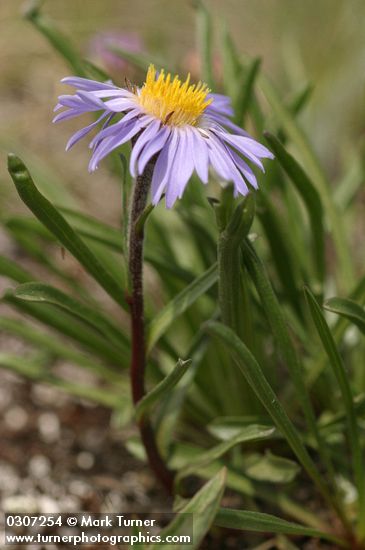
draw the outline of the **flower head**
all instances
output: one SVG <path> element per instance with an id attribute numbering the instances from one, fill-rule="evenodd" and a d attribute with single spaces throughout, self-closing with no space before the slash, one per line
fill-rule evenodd
<path id="1" fill-rule="evenodd" d="M 157 204 L 164 192 L 166 196 L 166 204 L 169 209 L 181 197 L 194 170 L 204 184 L 208 182 L 208 171 L 211 166 L 222 180 L 233 182 L 235 195 L 249 193 L 248 184 L 257 189 L 257 179 L 247 160 L 259 169 L 264 170 L 261 158 L 273 158 L 273 154 L 230 120 L 233 113 L 229 98 L 218 94 L 212 94 L 204 83 L 190 84 L 190 75 L 183 83 L 177 76 L 173 78 L 162 70 L 158 75 L 152 64 L 148 70 L 145 83 L 141 88 L 128 84 L 126 88 L 120 88 L 111 83 L 104 83 L 76 77 L 64 78 L 63 82 L 76 88 L 76 94 L 60 96 L 55 110 L 66 108 L 55 117 L 56 122 L 94 111 L 100 114 L 97 120 L 75 133 L 68 142 L 66 149 L 70 148 L 104 120 L 103 126 L 89 144 L 93 151 L 88 170 L 94 171 L 102 159 L 119 146 L 133 138 L 133 145 L 130 161 L 130 171 L 133 177 L 142 174 L 149 161 L 155 159 L 151 190 L 153 204 Z"/>

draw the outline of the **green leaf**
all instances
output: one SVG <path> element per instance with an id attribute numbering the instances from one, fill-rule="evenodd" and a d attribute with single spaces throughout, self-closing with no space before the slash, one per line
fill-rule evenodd
<path id="1" fill-rule="evenodd" d="M 333 506 L 339 515 L 341 515 L 338 505 L 332 494 L 324 482 L 323 478 L 306 449 L 298 433 L 265 377 L 261 368 L 254 357 L 244 344 L 231 329 L 217 322 L 208 322 L 205 330 L 224 344 L 232 355 L 237 365 L 263 405 L 297 457 L 299 461 L 312 479 L 327 502 Z"/>
<path id="2" fill-rule="evenodd" d="M 298 91 L 290 101 L 288 105 L 289 111 L 296 117 L 299 115 L 307 104 L 312 94 L 313 90 L 313 84 L 309 83 L 303 86 L 303 88 Z M 286 133 L 283 129 L 279 129 L 277 133 L 280 140 L 284 145 L 287 141 L 287 137 Z"/>
<path id="3" fill-rule="evenodd" d="M 184 283 L 188 284 L 192 282 L 195 278 L 194 273 L 178 265 L 173 262 L 168 258 L 156 253 L 156 250 L 150 251 L 152 250 L 146 251 L 144 257 L 145 261 L 148 263 L 158 272 L 162 279 L 166 278 L 167 274 L 172 276 L 178 280 Z"/>
<path id="4" fill-rule="evenodd" d="M 170 66 L 169 69 L 165 60 L 155 56 L 150 53 L 146 54 L 140 52 L 138 53 L 132 52 L 118 46 L 114 46 L 110 46 L 110 51 L 111 51 L 123 59 L 139 68 L 140 69 L 145 72 L 147 71 L 150 64 L 153 64 L 158 71 L 163 68 L 168 72 L 173 72 L 174 68 Z"/>
<path id="5" fill-rule="evenodd" d="M 185 312 L 197 299 L 211 288 L 217 281 L 218 276 L 217 271 L 217 265 L 215 264 L 185 288 L 156 315 L 149 325 L 146 350 L 148 354 L 156 343 L 172 324 L 174 320 Z"/>
<path id="6" fill-rule="evenodd" d="M 179 471 L 177 475 L 177 481 L 194 473 L 205 467 L 206 465 L 219 458 L 235 446 L 239 444 L 264 440 L 273 436 L 275 432 L 275 428 L 265 426 L 254 425 L 241 429 L 240 432 L 227 441 L 225 441 L 206 451 L 201 452 L 200 456 L 196 460 L 190 461 L 188 465 Z"/>
<path id="7" fill-rule="evenodd" d="M 253 415 L 246 415 L 242 416 L 229 416 L 217 417 L 211 422 L 207 426 L 208 431 L 215 437 L 223 441 L 227 441 L 241 432 L 243 427 L 249 426 L 253 424 L 265 424 L 269 429 L 269 418 L 265 416 Z"/>
<path id="8" fill-rule="evenodd" d="M 310 83 L 306 83 L 303 87 L 293 98 L 290 103 L 289 106 L 290 111 L 295 115 L 297 115 L 302 112 L 303 109 L 307 104 L 313 92 L 313 85 Z"/>
<path id="9" fill-rule="evenodd" d="M 293 253 L 290 240 L 288 237 L 287 225 L 281 218 L 272 202 L 272 199 L 264 192 L 258 193 L 258 204 L 257 213 L 269 244 L 274 264 L 286 298 L 299 318 L 303 317 L 302 316 L 301 304 L 299 299 L 300 293 L 297 283 L 300 273 L 298 269 L 297 260 Z"/>
<path id="10" fill-rule="evenodd" d="M 323 351 L 322 354 L 316 359 L 308 372 L 307 381 L 307 387 L 311 387 L 316 381 L 327 365 L 327 354 Z M 340 344 L 343 338 L 349 323 L 348 319 L 344 317 L 340 317 L 334 326 L 332 332 L 336 344 Z M 360 279 L 360 280 L 355 286 L 348 298 L 363 305 L 365 301 L 365 276 Z"/>
<path id="11" fill-rule="evenodd" d="M 336 249 L 341 275 L 341 282 L 344 287 L 352 286 L 354 279 L 354 269 L 349 247 L 346 241 L 346 232 L 343 226 L 341 214 L 338 210 L 333 200 L 331 187 L 323 170 L 306 137 L 298 125 L 294 117 L 288 108 L 282 102 L 279 94 L 269 80 L 260 73 L 259 82 L 262 91 L 270 104 L 279 122 L 292 140 L 296 145 L 301 155 L 303 163 L 309 175 L 320 195 L 329 221 Z"/>
<path id="12" fill-rule="evenodd" d="M 255 212 L 255 198 L 253 194 L 249 194 L 245 199 L 243 199 L 235 209 L 225 228 L 220 233 L 218 243 L 219 303 L 223 322 L 235 330 L 238 335 L 242 338 L 244 337 L 243 330 L 244 323 L 242 317 L 246 314 L 243 310 L 243 299 L 241 283 L 241 256 L 240 245 L 246 237 L 251 227 Z M 222 207 L 219 206 L 215 208 L 218 212 L 218 218 L 224 216 L 219 216 L 219 212 Z"/>
<path id="13" fill-rule="evenodd" d="M 342 316 L 344 317 L 353 323 L 365 334 L 365 311 L 363 307 L 351 299 L 347 299 L 334 297 L 330 299 L 326 300 L 323 307 L 327 310 Z"/>
<path id="14" fill-rule="evenodd" d="M 243 496 L 258 499 L 267 502 L 276 507 L 286 515 L 317 529 L 325 529 L 326 525 L 316 514 L 311 513 L 307 506 L 306 509 L 294 501 L 282 491 L 276 491 L 268 490 L 261 484 L 254 482 L 232 467 L 227 466 L 227 487 Z M 202 448 L 189 444 L 180 442 L 176 442 L 173 447 L 169 462 L 170 469 L 177 469 L 187 466 L 191 460 L 196 460 L 202 452 Z M 127 449 L 139 460 L 145 461 L 146 457 L 144 449 L 140 441 L 131 437 L 126 443 Z M 216 460 L 202 468 L 199 472 L 199 476 L 204 479 L 210 479 L 220 471 L 223 466 L 222 461 Z"/>
<path id="15" fill-rule="evenodd" d="M 220 502 L 222 498 L 226 481 L 226 469 L 223 468 L 207 483 L 203 486 L 185 506 L 180 511 L 169 525 L 161 531 L 161 536 L 165 537 L 169 535 L 185 535 L 192 532 L 193 526 L 193 544 L 189 545 L 189 548 L 198 549 L 203 539 L 209 530 L 213 522 L 219 507 Z M 168 550 L 183 550 L 187 546 L 183 544 L 165 545 L 157 545 L 151 546 L 151 550 L 167 549 Z"/>
<path id="16" fill-rule="evenodd" d="M 119 408 L 122 397 L 111 392 L 110 389 L 101 389 L 74 383 L 55 376 L 42 366 L 38 361 L 16 355 L 6 354 L 0 353 L 0 367 L 10 370 L 33 381 L 43 382 L 55 386 L 71 395 L 89 400 L 110 408 Z M 128 399 L 128 393 L 123 397 L 123 401 Z"/>
<path id="17" fill-rule="evenodd" d="M 246 458 L 244 470 L 247 476 L 257 481 L 276 483 L 289 483 L 293 481 L 301 469 L 296 462 L 283 457 L 277 456 L 269 451 L 263 455 L 259 454 L 254 454 Z"/>
<path id="18" fill-rule="evenodd" d="M 272 286 L 264 265 L 252 245 L 247 239 L 242 246 L 243 260 L 253 281 L 261 300 L 261 303 L 271 328 L 276 344 L 290 374 L 293 381 L 296 393 L 296 397 L 301 406 L 308 426 L 317 443 L 321 457 L 333 480 L 334 474 L 333 468 L 326 445 L 318 429 L 315 415 L 308 391 L 305 382 L 305 376 L 303 366 L 288 329 L 288 322 L 284 315 L 282 308 Z"/>
<path id="19" fill-rule="evenodd" d="M 19 283 L 24 283 L 29 281 L 34 280 L 34 276 L 20 266 L 14 261 L 1 255 L 0 256 L 0 275 L 8 278 Z"/>
<path id="20" fill-rule="evenodd" d="M 337 349 L 335 342 L 319 305 L 309 288 L 305 287 L 305 293 L 311 314 L 323 346 L 327 354 L 331 366 L 338 383 L 347 414 L 348 426 L 348 435 L 352 453 L 353 468 L 358 494 L 359 505 L 358 522 L 358 533 L 361 538 L 365 536 L 365 471 L 362 450 L 360 442 L 360 433 L 355 410 L 352 393 L 346 370 L 341 357 Z"/>
<path id="21" fill-rule="evenodd" d="M 113 365 L 122 365 L 126 364 L 126 358 L 120 354 L 119 350 L 116 350 L 114 346 L 103 337 L 99 336 L 94 330 L 88 327 L 83 323 L 76 320 L 70 315 L 54 307 L 46 304 L 38 304 L 24 301 L 16 298 L 13 291 L 7 290 L 2 298 L 2 301 L 15 307 L 22 312 L 43 323 L 47 326 L 55 329 L 62 334 L 70 338 L 87 350 L 95 354 Z"/>
<path id="22" fill-rule="evenodd" d="M 242 68 L 234 44 L 228 31 L 227 26 L 223 20 L 221 36 L 221 46 L 222 64 L 224 87 L 226 94 L 232 98 L 235 98 L 237 94 L 237 85 Z"/>
<path id="23" fill-rule="evenodd" d="M 254 58 L 247 69 L 241 71 L 241 76 L 238 87 L 238 92 L 234 102 L 235 120 L 240 127 L 243 123 L 246 115 L 249 110 L 254 94 L 254 88 L 260 68 L 261 62 L 261 58 Z"/>
<path id="24" fill-rule="evenodd" d="M 213 91 L 215 87 L 213 71 L 213 66 L 212 43 L 213 37 L 212 20 L 209 12 L 201 0 L 195 0 L 196 10 L 196 33 L 197 47 L 199 54 L 201 65 L 201 71 L 202 79 Z"/>
<path id="25" fill-rule="evenodd" d="M 54 274 L 67 283 L 71 287 L 78 291 L 80 294 L 87 295 L 84 289 L 72 275 L 68 274 L 66 270 L 60 268 L 47 249 L 48 240 L 54 241 L 53 236 L 48 232 L 51 238 L 52 239 L 46 238 L 46 242 L 45 244 L 43 235 L 40 240 L 29 225 L 28 232 L 25 227 L 20 228 L 18 223 L 9 222 L 5 225 L 10 232 L 12 237 L 15 241 L 30 257 L 35 259 L 37 263 L 44 266 L 49 271 Z"/>
<path id="26" fill-rule="evenodd" d="M 26 234 L 32 238 L 36 238 L 41 239 L 48 242 L 54 242 L 55 238 L 36 218 L 27 216 L 19 215 L 12 215 L 12 216 L 4 218 L 3 222 L 5 227 L 13 234 Z"/>
<path id="27" fill-rule="evenodd" d="M 221 508 L 216 517 L 214 524 L 225 528 L 266 533 L 281 533 L 291 535 L 295 535 L 320 538 L 334 542 L 341 547 L 347 547 L 347 544 L 341 539 L 329 533 L 324 532 L 287 521 L 272 515 L 250 511 L 235 510 L 226 508 Z"/>
<path id="28" fill-rule="evenodd" d="M 121 306 L 125 308 L 126 306 L 124 295 L 124 290 L 119 284 L 104 268 L 91 252 L 85 244 L 55 207 L 37 190 L 27 169 L 21 160 L 11 153 L 8 157 L 8 164 L 9 172 L 14 182 L 20 197 L 23 201 L 34 214 L 57 238 L 61 243 L 81 264 L 94 278 L 107 293 Z"/>
<path id="29" fill-rule="evenodd" d="M 106 245 L 115 251 L 123 254 L 123 240 L 121 231 L 100 221 L 93 217 L 81 212 L 65 207 L 57 207 L 76 232 L 81 235 Z"/>
<path id="30" fill-rule="evenodd" d="M 149 412 L 156 402 L 161 400 L 165 397 L 166 393 L 173 389 L 175 386 L 185 374 L 191 362 L 191 360 L 184 361 L 180 358 L 174 368 L 160 383 L 143 397 L 137 404 L 135 413 L 137 421 L 141 421 L 142 416 Z"/>
<path id="31" fill-rule="evenodd" d="M 52 304 L 59 307 L 92 327 L 102 334 L 106 339 L 111 341 L 115 347 L 123 355 L 128 353 L 128 341 L 124 334 L 109 319 L 105 317 L 96 309 L 82 303 L 58 289 L 49 285 L 43 283 L 29 282 L 19 286 L 14 290 L 14 295 L 16 299 L 32 302 Z"/>
<path id="32" fill-rule="evenodd" d="M 76 74 L 83 77 L 87 76 L 84 67 L 82 60 L 72 45 L 69 37 L 64 36 L 54 24 L 54 23 L 40 12 L 40 5 L 39 1 L 31 4 L 30 8 L 25 12 L 25 16 L 37 29 L 60 54 L 65 59 Z"/>
<path id="33" fill-rule="evenodd" d="M 29 324 L 18 320 L 5 317 L 0 317 L 0 328 L 5 331 L 15 335 L 36 346 L 36 348 L 51 354 L 68 360 L 74 363 L 90 370 L 107 380 L 114 383 L 118 383 L 122 380 L 120 374 L 113 370 L 106 364 L 96 363 L 94 359 L 79 351 L 68 344 L 67 345 L 58 339 L 54 338 L 53 335 L 47 332 L 41 332 L 33 327 Z"/>
<path id="34" fill-rule="evenodd" d="M 325 275 L 325 238 L 323 218 L 323 210 L 320 196 L 310 179 L 296 160 L 285 149 L 277 138 L 266 131 L 265 136 L 269 144 L 277 159 L 292 181 L 303 200 L 306 206 L 310 221 L 312 232 L 312 252 L 318 278 L 322 283 Z"/>
<path id="35" fill-rule="evenodd" d="M 197 371 L 205 356 L 208 345 L 208 338 L 206 334 L 199 330 L 188 349 L 186 355 L 191 358 L 191 362 L 186 373 L 178 386 L 175 386 L 174 390 L 167 394 L 160 409 L 156 425 L 156 441 L 161 452 L 165 451 L 166 456 L 169 454 L 171 443 L 174 439 L 174 435 L 181 418 L 182 411 L 184 406 L 189 407 L 189 391 L 192 387 Z M 198 398 L 200 403 L 201 399 Z"/>

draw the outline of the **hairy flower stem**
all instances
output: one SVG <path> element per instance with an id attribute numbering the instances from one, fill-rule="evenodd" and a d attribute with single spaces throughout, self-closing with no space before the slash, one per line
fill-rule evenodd
<path id="1" fill-rule="evenodd" d="M 154 162 L 150 162 L 142 175 L 136 178 L 131 204 L 129 224 L 129 255 L 128 262 L 130 281 L 130 294 L 128 298 L 131 315 L 131 381 L 133 401 L 136 405 L 145 394 L 145 370 L 146 366 L 145 339 L 144 304 L 143 291 L 143 252 L 144 236 L 143 225 L 138 223 L 145 209 L 153 171 Z M 147 455 L 150 466 L 156 476 L 171 494 L 173 483 L 173 474 L 167 467 L 157 447 L 152 426 L 148 417 L 142 416 L 138 423 L 141 439 Z"/>

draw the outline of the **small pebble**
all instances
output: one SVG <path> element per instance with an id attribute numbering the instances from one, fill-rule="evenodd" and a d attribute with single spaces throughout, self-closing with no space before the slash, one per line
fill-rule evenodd
<path id="1" fill-rule="evenodd" d="M 29 471 L 32 476 L 36 478 L 42 478 L 48 475 L 51 469 L 51 464 L 48 458 L 43 455 L 34 455 L 30 460 L 28 466 Z"/>
<path id="2" fill-rule="evenodd" d="M 91 492 L 91 488 L 88 484 L 81 480 L 76 479 L 72 481 L 69 484 L 68 488 L 70 493 L 78 497 L 84 498 L 88 496 Z"/>
<path id="3" fill-rule="evenodd" d="M 11 390 L 7 387 L 0 386 L 0 410 L 3 410 L 7 408 L 12 400 L 13 399 Z"/>
<path id="4" fill-rule="evenodd" d="M 5 423 L 10 430 L 17 431 L 22 429 L 27 425 L 28 416 L 25 410 L 19 406 L 14 406 L 7 411 L 4 415 L 4 419 Z"/>
<path id="5" fill-rule="evenodd" d="M 77 464 L 81 469 L 86 470 L 91 469 L 94 464 L 95 460 L 93 455 L 91 453 L 87 452 L 80 452 L 77 456 L 76 460 Z"/>
<path id="6" fill-rule="evenodd" d="M 41 495 L 39 499 L 39 505 L 40 513 L 60 513 L 60 509 L 59 505 L 56 500 L 53 499 L 45 495 Z"/>
<path id="7" fill-rule="evenodd" d="M 105 431 L 102 431 L 92 428 L 87 430 L 82 434 L 80 434 L 81 443 L 86 449 L 91 450 L 98 450 L 102 444 L 106 436 Z"/>
<path id="8" fill-rule="evenodd" d="M 34 403 L 48 406 L 57 407 L 61 407 L 70 402 L 70 398 L 67 394 L 63 393 L 51 386 L 40 384 L 36 384 L 32 386 L 31 395 Z"/>
<path id="9" fill-rule="evenodd" d="M 78 498 L 73 496 L 68 495 L 59 500 L 59 507 L 62 513 L 76 512 L 80 512 L 81 508 L 81 504 L 79 499 Z"/>
<path id="10" fill-rule="evenodd" d="M 39 509 L 38 504 L 38 497 L 29 495 L 16 495 L 10 497 L 4 498 L 2 502 L 2 509 L 7 513 L 16 513 L 14 512 L 23 513 L 37 513 Z"/>
<path id="11" fill-rule="evenodd" d="M 18 490 L 20 480 L 18 475 L 15 469 L 10 465 L 4 462 L 0 462 L 0 493 L 4 494 L 8 493 L 13 494 Z"/>
<path id="12" fill-rule="evenodd" d="M 38 428 L 41 436 L 43 440 L 47 443 L 52 443 L 58 440 L 60 436 L 60 422 L 56 414 L 47 412 L 40 414 L 38 421 Z"/>

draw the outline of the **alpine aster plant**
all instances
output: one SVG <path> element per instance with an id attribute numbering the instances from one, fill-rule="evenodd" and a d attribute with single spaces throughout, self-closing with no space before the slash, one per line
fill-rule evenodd
<path id="1" fill-rule="evenodd" d="M 54 118 L 54 122 L 70 119 L 88 112 L 101 112 L 98 119 L 75 133 L 67 143 L 66 151 L 74 145 L 102 122 L 103 126 L 90 143 L 92 154 L 89 166 L 90 171 L 96 170 L 100 161 L 115 149 L 133 138 L 133 147 L 130 159 L 130 171 L 133 178 L 141 175 L 151 159 L 157 155 L 151 183 L 152 204 L 157 204 L 164 192 L 166 196 L 166 206 L 171 209 L 177 198 L 181 198 L 194 169 L 204 185 L 208 182 L 208 174 L 210 165 L 222 180 L 233 183 L 235 196 L 249 193 L 248 184 L 257 189 L 257 179 L 247 160 L 264 172 L 261 158 L 274 158 L 269 150 L 232 122 L 230 118 L 233 113 L 229 98 L 219 94 L 212 94 L 204 83 L 190 84 L 190 74 L 183 83 L 177 75 L 173 78 L 162 70 L 158 74 L 154 66 L 150 65 L 142 88 L 127 84 L 126 88 L 117 87 L 111 82 L 101 83 L 97 81 L 76 77 L 63 78 L 62 82 L 76 88 L 75 95 L 61 95 L 55 111 L 65 108 Z"/>

